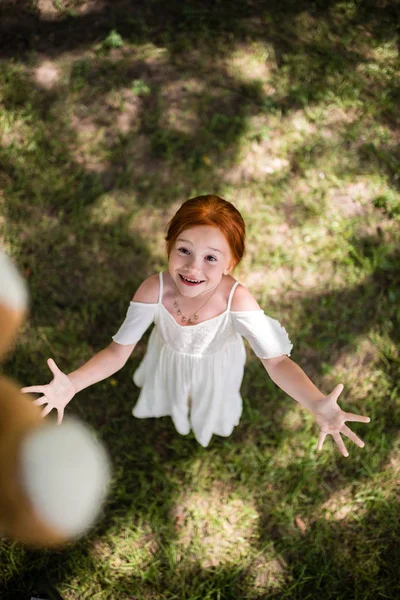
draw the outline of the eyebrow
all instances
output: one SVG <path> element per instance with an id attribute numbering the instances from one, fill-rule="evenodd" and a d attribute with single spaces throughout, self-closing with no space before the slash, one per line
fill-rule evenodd
<path id="1" fill-rule="evenodd" d="M 178 238 L 177 241 L 179 241 L 191 244 L 192 245 L 193 245 L 191 241 L 183 238 Z M 215 248 L 209 247 L 207 248 L 209 249 L 222 254 L 224 253 L 220 250 Z"/>

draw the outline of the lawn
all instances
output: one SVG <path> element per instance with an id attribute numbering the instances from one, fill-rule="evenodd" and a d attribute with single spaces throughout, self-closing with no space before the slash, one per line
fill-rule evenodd
<path id="1" fill-rule="evenodd" d="M 400 116 L 399 3 L 391 0 L 242 1 L 22 0 L 8 0 L 0 10 L 0 241 L 25 274 L 31 293 L 30 315 L 3 370 L 26 386 L 50 380 L 46 359 L 51 356 L 68 373 L 109 343 L 123 319 L 131 296 L 144 278 L 166 267 L 164 241 L 165 225 L 185 198 L 214 192 L 233 202 L 245 217 L 248 234 L 247 254 L 234 276 L 249 287 L 268 314 L 284 323 L 294 345 L 292 357 L 326 394 L 340 381 L 346 386 L 340 400 L 344 409 L 371 416 L 371 424 L 353 426 L 366 443 L 364 450 L 347 441 L 350 457 L 344 460 L 329 438 L 320 454 L 316 452 L 317 430 L 313 418 L 270 381 L 261 363 L 250 351 L 242 391 L 245 413 L 230 439 L 214 437 L 206 450 L 192 436 L 179 436 L 169 419 L 139 420 L 130 415 L 139 391 L 130 380 L 145 351 L 147 333 L 122 371 L 78 395 L 66 412 L 83 417 L 107 447 L 113 463 L 113 484 L 103 516 L 86 537 L 58 551 L 33 550 L 7 539 L 0 543 L 0 598 L 28 600 L 36 578 L 46 574 L 66 600 L 312 600 L 369 600 L 400 598 L 399 445 L 400 305 Z"/>

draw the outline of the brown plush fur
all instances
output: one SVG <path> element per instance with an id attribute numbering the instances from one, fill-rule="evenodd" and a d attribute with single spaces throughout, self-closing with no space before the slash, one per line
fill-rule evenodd
<path id="1" fill-rule="evenodd" d="M 40 409 L 33 404 L 32 398 L 21 393 L 16 384 L 6 377 L 0 377 L 0 532 L 31 545 L 47 547 L 57 545 L 66 541 L 60 534 L 47 526 L 36 514 L 21 486 L 19 461 L 21 444 L 26 435 L 38 428 L 44 426 L 40 413 Z M 3 358 L 11 346 L 25 315 L 25 310 L 14 310 L 4 304 L 0 304 L 0 358 Z"/>
<path id="2" fill-rule="evenodd" d="M 33 404 L 31 398 L 21 393 L 15 383 L 4 377 L 0 377 L 0 523 L 0 530 L 16 539 L 26 543 L 38 546 L 53 546 L 67 541 L 54 530 L 50 528 L 37 516 L 22 489 L 19 479 L 20 472 L 19 457 L 21 443 L 27 434 L 39 427 L 45 426 L 40 415 L 40 409 Z"/>
<path id="3" fill-rule="evenodd" d="M 3 359 L 5 354 L 9 351 L 14 340 L 17 331 L 23 321 L 26 312 L 22 310 L 15 310 L 3 304 L 0 304 L 0 359 Z"/>

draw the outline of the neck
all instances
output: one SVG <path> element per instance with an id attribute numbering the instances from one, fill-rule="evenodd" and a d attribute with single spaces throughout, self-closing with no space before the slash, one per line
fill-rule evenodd
<path id="1" fill-rule="evenodd" d="M 195 296 L 188 298 L 191 299 L 195 299 L 201 296 L 210 292 L 212 292 L 217 289 L 221 282 L 218 283 L 218 284 L 213 287 L 203 291 L 204 292 L 201 292 Z M 187 298 L 187 297 L 180 293 L 178 288 L 175 283 L 176 294 L 180 296 L 180 297 Z"/>

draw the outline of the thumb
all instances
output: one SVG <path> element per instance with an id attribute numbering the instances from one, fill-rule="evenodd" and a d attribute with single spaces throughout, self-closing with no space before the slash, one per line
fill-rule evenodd
<path id="1" fill-rule="evenodd" d="M 58 425 L 61 425 L 63 419 L 64 413 L 64 407 L 58 409 L 57 420 Z"/>
<path id="2" fill-rule="evenodd" d="M 336 385 L 332 392 L 328 395 L 336 402 L 337 401 L 344 388 L 344 385 L 340 383 L 341 384 Z"/>
<path id="3" fill-rule="evenodd" d="M 47 359 L 47 363 L 49 367 L 53 374 L 54 375 L 61 373 L 60 369 L 58 367 L 55 362 L 52 358 Z"/>

